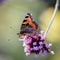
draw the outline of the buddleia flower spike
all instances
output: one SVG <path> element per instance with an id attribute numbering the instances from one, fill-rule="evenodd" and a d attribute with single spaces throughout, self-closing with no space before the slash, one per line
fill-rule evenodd
<path id="1" fill-rule="evenodd" d="M 54 55 L 55 54 L 54 51 L 51 51 L 50 48 L 52 45 L 50 42 L 49 44 L 45 42 L 45 39 L 48 33 L 50 27 L 53 21 L 56 14 L 58 8 L 58 4 L 59 0 L 57 0 L 56 3 L 54 12 L 50 21 L 47 28 L 45 33 L 42 31 L 39 32 L 41 33 L 34 35 L 27 34 L 23 42 L 24 52 L 26 53 L 26 57 L 27 56 L 31 54 L 35 54 L 35 57 L 38 57 L 41 52 L 42 57 L 43 55 L 44 57 L 46 53 L 48 53 Z"/>

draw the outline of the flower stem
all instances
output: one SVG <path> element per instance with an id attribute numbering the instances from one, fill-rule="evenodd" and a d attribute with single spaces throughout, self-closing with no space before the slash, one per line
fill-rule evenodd
<path id="1" fill-rule="evenodd" d="M 59 0 L 56 1 L 56 2 L 54 11 L 49 23 L 47 28 L 43 36 L 44 40 L 45 39 L 47 35 L 51 25 L 54 20 L 57 10 L 58 10 Z"/>

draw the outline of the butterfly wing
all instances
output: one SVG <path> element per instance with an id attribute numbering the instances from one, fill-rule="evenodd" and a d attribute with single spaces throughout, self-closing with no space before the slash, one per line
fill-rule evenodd
<path id="1" fill-rule="evenodd" d="M 25 16 L 25 18 L 22 23 L 21 26 L 20 31 L 19 35 L 18 33 L 20 39 L 23 39 L 27 34 L 32 35 L 36 34 L 38 28 L 38 24 L 34 21 L 33 20 L 31 16 L 30 15 L 26 15 L 28 16 Z"/>

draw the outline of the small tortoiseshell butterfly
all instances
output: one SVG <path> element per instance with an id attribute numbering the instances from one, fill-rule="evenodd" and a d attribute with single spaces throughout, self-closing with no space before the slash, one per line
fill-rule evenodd
<path id="1" fill-rule="evenodd" d="M 19 37 L 19 39 L 24 39 L 24 38 L 27 34 L 32 35 L 33 35 L 37 34 L 38 28 L 39 28 L 37 23 L 35 23 L 37 22 L 33 20 L 32 15 L 31 13 L 27 13 L 27 16 L 26 14 L 25 18 L 22 23 L 20 29 L 20 33 L 18 33 Z"/>

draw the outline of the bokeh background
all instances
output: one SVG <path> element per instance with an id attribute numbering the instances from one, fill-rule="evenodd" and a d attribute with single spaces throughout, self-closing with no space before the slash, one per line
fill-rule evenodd
<path id="1" fill-rule="evenodd" d="M 59 8 L 58 10 L 55 18 L 54 18 L 55 20 L 53 21 L 53 25 L 52 23 L 50 30 L 49 28 L 48 36 L 46 38 L 46 42 L 51 43 L 53 44 L 51 48 L 51 51 L 52 49 L 55 53 L 55 55 L 51 56 L 53 55 L 46 54 L 46 56 L 42 57 L 41 55 L 37 58 L 36 59 L 34 55 L 31 55 L 27 57 L 24 52 L 24 50 L 22 46 L 23 42 L 20 42 L 18 39 L 18 35 L 16 34 L 20 31 L 20 27 L 23 20 L 26 14 L 26 13 L 31 12 L 33 15 L 34 20 L 39 24 L 41 30 L 45 31 L 47 27 L 49 22 L 54 10 L 54 7 L 56 0 L 0 0 L 0 60 L 60 60 L 60 6 L 59 4 Z M 59 2 L 60 4 L 60 1 Z"/>

